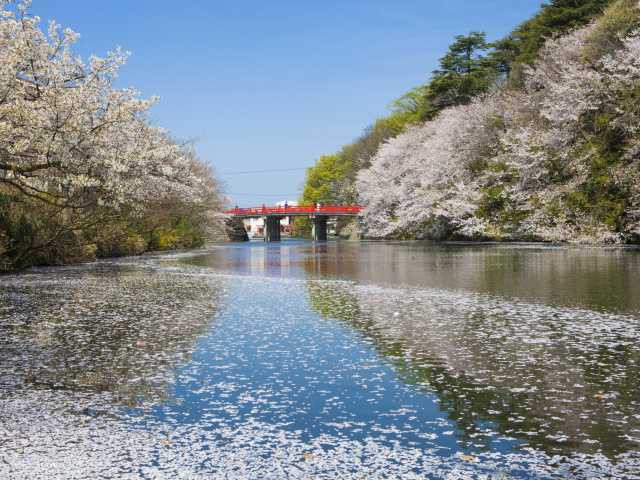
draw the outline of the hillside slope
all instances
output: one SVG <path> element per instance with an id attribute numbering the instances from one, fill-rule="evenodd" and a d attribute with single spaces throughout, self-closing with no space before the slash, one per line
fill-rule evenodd
<path id="1" fill-rule="evenodd" d="M 399 98 L 390 116 L 376 121 L 360 138 L 334 155 L 324 156 L 309 170 L 302 198 L 305 202 L 363 202 L 366 206 L 365 235 L 378 237 L 411 238 L 452 238 L 612 242 L 637 242 L 633 112 L 635 108 L 634 31 L 640 26 L 637 0 L 553 0 L 503 39 L 490 45 L 481 31 L 457 37 L 428 82 Z"/>
<path id="2" fill-rule="evenodd" d="M 362 202 L 366 205 L 365 226 L 368 235 L 408 238 L 449 238 L 531 240 L 607 243 L 637 242 L 640 237 L 640 138 L 637 133 L 640 117 L 640 35 L 636 30 L 639 18 L 637 1 L 621 0 L 612 4 L 596 22 L 545 43 L 532 67 L 522 70 L 522 88 L 502 88 L 478 96 L 468 104 L 443 109 L 433 120 L 413 126 L 381 147 L 373 159 L 371 167 L 359 173 L 357 187 Z"/>

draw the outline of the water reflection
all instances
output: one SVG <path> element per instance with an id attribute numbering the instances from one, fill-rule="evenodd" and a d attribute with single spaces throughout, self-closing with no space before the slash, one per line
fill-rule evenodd
<path id="1" fill-rule="evenodd" d="M 416 286 L 471 291 L 567 306 L 583 307 L 601 310 L 640 313 L 640 249 L 625 249 L 577 248 L 534 245 L 492 244 L 448 244 L 372 242 L 359 244 L 354 242 L 331 242 L 307 248 L 303 261 L 303 267 L 308 276 L 319 278 L 340 278 L 375 284 Z"/>
<path id="2" fill-rule="evenodd" d="M 610 315 L 606 317 L 586 310 L 578 311 L 509 301 L 480 295 L 472 297 L 442 290 L 390 289 L 339 282 L 310 281 L 307 286 L 311 305 L 325 317 L 340 320 L 361 332 L 372 341 L 381 356 L 393 365 L 403 381 L 439 395 L 441 409 L 458 425 L 462 444 L 491 447 L 496 432 L 521 439 L 523 443 L 551 453 L 600 452 L 612 457 L 636 449 L 640 440 L 640 350 L 637 340 L 640 336 L 640 324 L 637 318 Z"/>
<path id="3" fill-rule="evenodd" d="M 486 434 L 489 422 L 499 434 L 519 438 L 522 442 L 550 453 L 601 452 L 611 457 L 637 448 L 640 442 L 640 296 L 636 287 L 640 282 L 640 251 L 633 249 L 590 249 L 524 245 L 496 245 L 332 242 L 316 244 L 288 242 L 277 245 L 252 244 L 248 250 L 239 248 L 223 261 L 223 254 L 189 259 L 189 263 L 257 275 L 308 278 L 309 305 L 326 318 L 341 320 L 370 339 L 382 357 L 392 363 L 404 382 L 438 394 L 442 410 L 458 424 L 463 445 L 491 445 L 493 437 Z M 351 282 L 326 282 L 326 278 Z"/>
<path id="4" fill-rule="evenodd" d="M 219 302 L 221 287 L 219 283 L 185 275 L 177 275 L 136 267 L 97 264 L 91 267 L 58 269 L 22 276 L 4 277 L 0 294 L 0 303 L 5 307 L 0 310 L 0 396 L 26 388 L 112 394 L 114 400 L 130 405 L 167 399 L 176 367 L 189 361 L 196 339 L 209 329 Z"/>
<path id="5" fill-rule="evenodd" d="M 226 245 L 208 250 L 204 253 L 186 257 L 182 259 L 181 263 L 198 267 L 205 267 L 238 275 L 257 276 L 265 276 L 285 278 L 294 278 L 304 276 L 304 271 L 300 268 L 308 252 L 308 242 L 292 241 L 280 243 L 267 243 L 254 241 L 246 244 Z"/>
<path id="6" fill-rule="evenodd" d="M 203 252 L 116 261 L 59 269 L 39 270 L 0 279 L 0 478 L 217 478 L 424 478 L 497 478 L 633 478 L 640 469 L 640 299 L 633 293 L 640 277 L 639 252 L 632 250 L 588 250 L 506 245 L 483 246 L 328 242 L 321 245 L 295 241 L 278 244 L 219 245 Z"/>
<path id="7" fill-rule="evenodd" d="M 463 243 L 433 244 L 422 242 L 358 242 L 338 241 L 315 244 L 290 239 L 279 244 L 265 244 L 259 241 L 243 245 L 221 246 L 184 259 L 185 263 L 238 274 L 272 276 L 286 278 L 324 278 L 347 279 L 362 283 L 395 286 L 400 285 L 459 290 L 482 293 L 515 299 L 525 299 L 549 304 L 617 312 L 640 313 L 640 248 L 586 248 L 558 247 L 535 244 L 467 244 Z"/>

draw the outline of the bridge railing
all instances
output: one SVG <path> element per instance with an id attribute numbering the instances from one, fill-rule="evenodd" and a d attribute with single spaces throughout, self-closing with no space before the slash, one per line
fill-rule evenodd
<path id="1" fill-rule="evenodd" d="M 362 207 L 357 205 L 322 205 L 318 206 L 312 205 L 305 205 L 301 206 L 287 206 L 267 207 L 235 208 L 224 212 L 229 215 L 244 216 L 251 216 L 274 215 L 274 214 L 286 216 L 296 214 L 303 214 L 350 215 L 357 215 L 362 211 Z"/>

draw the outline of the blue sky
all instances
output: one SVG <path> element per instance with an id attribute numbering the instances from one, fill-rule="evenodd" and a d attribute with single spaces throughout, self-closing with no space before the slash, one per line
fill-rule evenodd
<path id="1" fill-rule="evenodd" d="M 194 140 L 200 157 L 211 163 L 224 181 L 233 203 L 242 206 L 268 204 L 286 198 L 296 198 L 304 180 L 304 171 L 245 175 L 226 175 L 233 172 L 272 169 L 302 168 L 312 165 L 320 155 L 332 153 L 358 136 L 369 123 L 386 113 L 389 103 L 412 87 L 425 82 L 455 35 L 484 29 L 490 39 L 498 39 L 537 10 L 542 0 L 261 0 L 184 0 L 180 2 L 164 0 L 112 0 L 105 2 L 82 0 L 34 0 L 31 11 L 46 20 L 53 18 L 82 34 L 77 50 L 81 55 L 102 54 L 118 45 L 133 53 L 129 63 L 121 73 L 120 85 L 137 87 L 144 96 L 160 95 L 161 103 L 152 110 L 152 120 L 183 140 Z"/>

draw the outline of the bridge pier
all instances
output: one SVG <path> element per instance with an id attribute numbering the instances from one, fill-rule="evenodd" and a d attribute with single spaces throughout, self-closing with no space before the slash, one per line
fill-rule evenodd
<path id="1" fill-rule="evenodd" d="M 328 219 L 334 217 L 338 220 L 348 217 L 358 217 L 362 211 L 362 207 L 355 205 L 295 205 L 289 206 L 285 204 L 284 206 L 268 207 L 264 205 L 262 207 L 244 208 L 237 207 L 224 213 L 230 218 L 241 219 L 262 219 L 264 226 L 264 242 L 277 242 L 281 240 L 281 232 L 280 221 L 284 218 L 298 217 L 311 219 L 313 227 L 313 240 L 317 242 L 323 242 L 327 240 L 328 234 Z"/>
<path id="2" fill-rule="evenodd" d="M 327 241 L 327 223 L 328 217 L 323 215 L 314 215 L 313 220 L 312 233 L 313 241 L 318 242 Z"/>
<path id="3" fill-rule="evenodd" d="M 268 216 L 264 218 L 264 242 L 278 242 L 281 240 L 280 221 L 282 217 Z"/>

